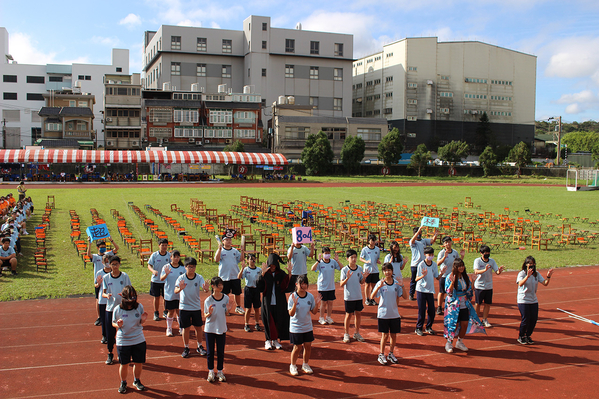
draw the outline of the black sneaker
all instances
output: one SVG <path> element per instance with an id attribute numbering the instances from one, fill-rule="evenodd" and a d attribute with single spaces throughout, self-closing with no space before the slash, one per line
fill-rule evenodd
<path id="1" fill-rule="evenodd" d="M 107 344 L 107 339 L 104 335 L 101 340 L 101 344 Z"/>
<path id="2" fill-rule="evenodd" d="M 425 331 L 427 334 L 434 335 L 436 334 L 434 330 L 431 329 L 433 328 L 426 328 Z"/>
<path id="3" fill-rule="evenodd" d="M 163 313 L 163 318 L 165 318 L 166 319 L 168 314 L 167 310 L 164 310 Z"/>
<path id="4" fill-rule="evenodd" d="M 198 344 L 197 350 L 196 348 L 197 353 L 201 355 L 202 356 L 206 356 L 207 354 L 207 352 L 204 347 L 200 344 L 199 346 Z"/>
<path id="5" fill-rule="evenodd" d="M 141 391 L 145 390 L 145 386 L 143 385 L 139 379 L 135 380 L 134 379 L 133 386 L 139 391 Z"/>
<path id="6" fill-rule="evenodd" d="M 528 343 L 527 339 L 525 338 L 527 337 L 518 337 L 517 342 L 522 345 L 527 345 Z"/>
<path id="7" fill-rule="evenodd" d="M 122 394 L 126 393 L 127 387 L 127 382 L 125 381 L 121 381 L 121 383 L 118 389 L 118 392 Z"/>
<path id="8" fill-rule="evenodd" d="M 158 321 L 160 320 L 159 313 L 160 312 L 156 311 L 155 310 L 153 319 L 154 321 Z"/>
<path id="9" fill-rule="evenodd" d="M 251 332 L 250 326 L 246 324 L 244 327 L 244 331 L 247 332 Z"/>
<path id="10" fill-rule="evenodd" d="M 418 336 L 423 336 L 424 334 L 422 330 L 423 329 L 416 329 L 415 332 Z"/>
<path id="11" fill-rule="evenodd" d="M 255 331 L 263 331 L 262 327 L 258 324 L 255 324 Z"/>
<path id="12" fill-rule="evenodd" d="M 16 270 L 11 270 L 11 274 L 16 276 L 18 274 Z"/>
<path id="13" fill-rule="evenodd" d="M 527 342 L 527 344 L 531 345 L 535 343 L 531 338 L 532 337 L 529 336 L 525 337 Z"/>
<path id="14" fill-rule="evenodd" d="M 107 359 L 105 363 L 107 364 L 105 365 L 112 365 L 114 361 L 114 358 L 113 353 L 109 353 Z"/>
<path id="15" fill-rule="evenodd" d="M 99 316 L 94 323 L 95 326 L 100 326 L 101 324 L 101 319 Z"/>
<path id="16" fill-rule="evenodd" d="M 415 295 L 410 295 L 409 297 L 410 301 L 414 301 L 417 299 L 413 296 Z"/>
<path id="17" fill-rule="evenodd" d="M 189 348 L 187 347 L 185 347 L 183 352 L 181 356 L 184 358 L 188 358 L 190 353 Z"/>
<path id="18" fill-rule="evenodd" d="M 439 306 L 438 308 L 437 306 L 436 314 L 439 315 L 443 315 L 443 310 L 441 306 Z"/>

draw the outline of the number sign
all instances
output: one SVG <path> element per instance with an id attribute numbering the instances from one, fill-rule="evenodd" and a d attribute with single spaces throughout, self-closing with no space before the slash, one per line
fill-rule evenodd
<path id="1" fill-rule="evenodd" d="M 312 228 L 310 227 L 294 227 L 292 230 L 292 234 L 293 242 L 294 244 L 298 243 L 301 244 L 308 243 L 312 243 L 313 239 L 312 234 Z"/>

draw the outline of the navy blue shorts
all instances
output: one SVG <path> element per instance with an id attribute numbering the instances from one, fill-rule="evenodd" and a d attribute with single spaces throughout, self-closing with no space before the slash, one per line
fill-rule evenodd
<path id="1" fill-rule="evenodd" d="M 165 309 L 166 310 L 173 310 L 173 309 L 177 310 L 179 309 L 180 301 L 178 300 L 171 300 L 169 301 L 165 300 L 165 305 L 164 303 Z"/>
<path id="2" fill-rule="evenodd" d="M 483 290 L 475 289 L 475 298 L 476 304 L 481 304 L 483 303 L 488 304 L 492 304 L 493 290 L 491 289 L 487 290 Z"/>
<path id="3" fill-rule="evenodd" d="M 469 309 L 467 308 L 463 309 L 460 309 L 459 311 L 458 320 L 457 320 L 458 322 L 465 321 L 469 321 Z"/>
<path id="4" fill-rule="evenodd" d="M 353 300 L 351 301 L 344 301 L 345 303 L 345 312 L 349 314 L 353 314 L 355 312 L 361 312 L 364 308 L 363 301 L 361 300 Z"/>
<path id="5" fill-rule="evenodd" d="M 446 294 L 445 285 L 446 281 L 446 277 L 440 277 L 438 286 L 439 292 L 439 293 L 444 294 Z"/>
<path id="6" fill-rule="evenodd" d="M 395 319 L 377 319 L 378 321 L 378 332 L 383 333 L 391 333 L 396 334 L 401 332 L 401 318 L 397 318 Z"/>
<path id="7" fill-rule="evenodd" d="M 247 285 L 244 289 L 244 309 L 251 309 L 252 307 L 255 309 L 260 309 L 261 305 L 260 291 L 255 287 L 247 287 Z"/>
<path id="8" fill-rule="evenodd" d="M 368 275 L 365 280 L 365 283 L 370 284 L 376 284 L 380 279 L 378 271 L 373 273 Z"/>
<path id="9" fill-rule="evenodd" d="M 201 310 L 180 310 L 180 328 L 188 328 L 192 326 L 196 327 L 200 327 L 204 324 L 202 318 L 202 314 Z"/>
<path id="10" fill-rule="evenodd" d="M 121 346 L 117 346 L 117 351 L 119 359 L 119 363 L 123 365 L 129 364 L 130 362 L 137 363 L 145 363 L 146 359 L 146 341 L 135 345 Z"/>
<path id="11" fill-rule="evenodd" d="M 290 339 L 290 343 L 294 345 L 301 345 L 307 342 L 311 342 L 315 340 L 314 339 L 313 331 L 309 331 L 311 332 L 301 333 L 289 333 Z"/>
<path id="12" fill-rule="evenodd" d="M 328 291 L 318 291 L 318 292 L 320 295 L 323 302 L 328 301 L 334 301 L 336 298 L 335 294 L 335 290 L 332 290 Z"/>
<path id="13" fill-rule="evenodd" d="M 98 301 L 99 295 L 99 291 L 100 293 L 101 286 L 99 287 L 95 287 L 95 296 Z"/>
<path id="14" fill-rule="evenodd" d="M 222 293 L 225 295 L 229 295 L 230 292 L 234 295 L 239 295 L 242 293 L 241 286 L 241 280 L 239 279 L 233 279 L 235 280 L 223 281 L 223 288 Z"/>
<path id="15" fill-rule="evenodd" d="M 164 297 L 164 289 L 165 283 L 161 283 L 151 282 L 151 285 L 149 294 L 153 297 L 160 297 L 160 296 Z"/>

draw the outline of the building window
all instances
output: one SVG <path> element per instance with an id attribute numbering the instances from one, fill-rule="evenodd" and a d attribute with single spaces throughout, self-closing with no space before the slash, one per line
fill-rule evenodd
<path id="1" fill-rule="evenodd" d="M 173 76 L 177 76 L 181 74 L 181 63 L 177 62 L 172 62 L 171 65 L 171 75 Z"/>
<path id="2" fill-rule="evenodd" d="M 232 110 L 210 110 L 209 113 L 209 123 L 214 124 L 232 124 L 233 122 L 233 115 Z"/>
<path id="3" fill-rule="evenodd" d="M 207 39 L 205 38 L 198 37 L 197 40 L 197 51 L 200 52 L 206 52 L 207 50 Z"/>
<path id="4" fill-rule="evenodd" d="M 393 80 L 393 76 L 390 76 L 386 77 L 386 82 L 392 82 Z"/>
<path id="5" fill-rule="evenodd" d="M 262 24 L 262 29 L 263 31 L 267 31 L 267 24 L 268 23 L 264 22 Z"/>
<path id="6" fill-rule="evenodd" d="M 386 56 L 388 58 L 393 57 L 393 52 L 389 52 L 391 53 L 387 53 Z"/>
<path id="7" fill-rule="evenodd" d="M 343 80 L 343 69 L 339 68 L 334 68 L 334 80 L 341 81 Z"/>
<path id="8" fill-rule="evenodd" d="M 267 49 L 267 41 L 262 41 L 262 49 Z"/>
<path id="9" fill-rule="evenodd" d="M 82 107 L 83 108 L 88 107 L 88 102 L 86 101 L 78 101 L 78 107 Z"/>
<path id="10" fill-rule="evenodd" d="M 171 50 L 181 50 L 181 36 L 171 36 Z"/>
<path id="11" fill-rule="evenodd" d="M 255 130 L 251 129 L 235 129 L 234 132 L 235 134 L 235 138 L 244 139 L 251 139 L 255 138 L 256 132 Z"/>
<path id="12" fill-rule="evenodd" d="M 225 53 L 231 53 L 232 51 L 232 40 L 227 39 L 223 39 L 222 42 L 222 52 Z"/>
<path id="13" fill-rule="evenodd" d="M 174 123 L 198 123 L 199 119 L 199 110 L 183 109 L 177 110 L 176 108 L 174 111 Z"/>
<path id="14" fill-rule="evenodd" d="M 285 65 L 285 77 L 288 78 L 294 78 L 294 65 Z"/>
<path id="15" fill-rule="evenodd" d="M 381 110 L 377 109 L 373 111 L 373 115 L 380 115 L 380 111 Z"/>
<path id="16" fill-rule="evenodd" d="M 392 114 L 392 108 L 385 108 L 383 111 L 384 114 Z"/>
<path id="17" fill-rule="evenodd" d="M 17 81 L 17 75 L 3 75 L 3 82 L 12 82 L 16 83 Z"/>
<path id="18" fill-rule="evenodd" d="M 380 99 L 381 95 L 379 94 L 375 94 L 374 96 L 374 100 L 376 100 Z"/>
<path id="19" fill-rule="evenodd" d="M 116 71 L 117 73 L 122 72 L 122 67 L 116 67 Z"/>
<path id="20" fill-rule="evenodd" d="M 408 69 L 408 71 L 415 71 L 413 72 L 417 71 L 417 67 L 409 66 Z"/>
<path id="21" fill-rule="evenodd" d="M 69 103 L 69 107 L 76 107 L 76 101 L 74 100 L 70 100 Z"/>
<path id="22" fill-rule="evenodd" d="M 375 79 L 374 81 L 374 85 L 380 84 L 381 83 L 381 79 Z"/>
<path id="23" fill-rule="evenodd" d="M 266 72 L 267 72 L 266 68 L 262 68 L 262 77 L 266 77 Z"/>
<path id="24" fill-rule="evenodd" d="M 42 94 L 40 93 L 27 93 L 27 100 L 32 101 L 44 101 L 44 98 Z"/>
<path id="25" fill-rule="evenodd" d="M 249 68 L 248 68 L 248 79 L 251 75 L 250 73 L 251 69 Z"/>
<path id="26" fill-rule="evenodd" d="M 85 78 L 85 76 L 83 75 L 78 75 L 78 80 L 84 80 Z"/>
<path id="27" fill-rule="evenodd" d="M 451 92 L 440 92 L 439 95 L 441 97 L 453 97 L 453 93 Z"/>
<path id="28" fill-rule="evenodd" d="M 355 85 L 356 90 L 357 89 L 361 89 L 363 87 L 362 83 L 359 83 Z"/>
<path id="29" fill-rule="evenodd" d="M 343 55 L 343 43 L 335 43 L 334 48 L 334 55 L 337 56 L 342 57 Z"/>
<path id="30" fill-rule="evenodd" d="M 49 76 L 48 80 L 50 81 L 48 82 L 61 82 L 63 81 L 63 77 L 61 76 Z"/>
<path id="31" fill-rule="evenodd" d="M 409 121 L 416 121 L 417 119 L 417 117 L 415 116 L 408 116 L 407 119 Z"/>
<path id="32" fill-rule="evenodd" d="M 487 83 L 487 79 L 473 78 L 465 78 L 465 82 L 470 83 L 481 83 L 485 84 Z"/>
<path id="33" fill-rule="evenodd" d="M 417 103 L 417 100 L 415 99 L 407 99 L 407 104 L 414 105 L 418 104 Z"/>
<path id="34" fill-rule="evenodd" d="M 306 139 L 310 133 L 310 127 L 287 126 L 285 128 L 285 138 L 288 139 Z"/>
<path id="35" fill-rule="evenodd" d="M 449 108 L 440 108 L 440 113 L 447 114 L 449 114 L 450 111 Z"/>
<path id="36" fill-rule="evenodd" d="M 6 100 L 17 100 L 17 93 L 5 92 L 3 94 L 3 99 Z"/>
<path id="37" fill-rule="evenodd" d="M 373 100 L 373 96 L 367 96 L 366 99 L 366 101 L 372 101 Z"/>
<path id="38" fill-rule="evenodd" d="M 449 80 L 449 76 L 443 75 L 441 75 L 441 80 Z"/>
<path id="39" fill-rule="evenodd" d="M 196 73 L 198 77 L 205 77 L 206 75 L 206 64 L 197 64 L 196 69 Z"/>
<path id="40" fill-rule="evenodd" d="M 231 65 L 222 65 L 221 74 L 222 72 L 222 78 L 231 78 Z"/>
<path id="41" fill-rule="evenodd" d="M 388 98 L 392 97 L 393 96 L 393 92 L 387 92 L 386 94 L 385 92 L 385 97 Z"/>
<path id="42" fill-rule="evenodd" d="M 251 111 L 236 111 L 234 114 L 234 123 L 247 123 L 254 124 L 256 119 L 256 113 Z"/>
<path id="43" fill-rule="evenodd" d="M 342 99 L 340 98 L 334 98 L 333 105 L 333 110 L 336 111 L 341 111 L 342 109 Z"/>
<path id="44" fill-rule="evenodd" d="M 356 136 L 361 138 L 365 141 L 380 141 L 381 139 L 381 129 L 379 128 L 359 128 L 358 127 Z M 372 114 L 371 110 L 370 113 Z"/>
<path id="45" fill-rule="evenodd" d="M 45 77 L 43 76 L 27 76 L 26 80 L 28 84 L 29 83 L 44 84 L 45 82 Z"/>
<path id="46" fill-rule="evenodd" d="M 317 41 L 311 41 L 310 44 L 310 54 L 318 55 L 319 53 L 319 42 Z"/>
<path id="47" fill-rule="evenodd" d="M 309 104 L 314 107 L 317 108 L 319 104 L 318 97 L 310 97 L 309 100 Z"/>
<path id="48" fill-rule="evenodd" d="M 408 88 L 417 88 L 417 83 L 408 83 Z"/>
<path id="49" fill-rule="evenodd" d="M 310 79 L 318 80 L 319 78 L 319 67 L 311 66 L 310 69 Z"/>
<path id="50" fill-rule="evenodd" d="M 372 86 L 373 86 L 373 81 L 367 81 L 366 84 L 367 87 Z"/>
<path id="51" fill-rule="evenodd" d="M 89 81 L 90 79 L 91 81 L 91 76 L 87 75 L 85 75 L 85 80 Z"/>
<path id="52" fill-rule="evenodd" d="M 368 116 L 372 116 L 373 112 L 374 111 L 366 111 L 365 115 L 368 117 Z"/>
<path id="53" fill-rule="evenodd" d="M 293 39 L 286 39 L 285 44 L 285 52 L 292 53 L 296 52 L 295 51 L 295 40 Z"/>

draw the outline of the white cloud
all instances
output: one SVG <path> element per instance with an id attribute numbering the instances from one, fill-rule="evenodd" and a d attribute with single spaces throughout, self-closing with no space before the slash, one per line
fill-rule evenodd
<path id="1" fill-rule="evenodd" d="M 559 40 L 552 43 L 546 47 L 552 54 L 545 72 L 547 76 L 553 77 L 572 78 L 579 78 L 584 77 L 589 78 L 594 77 L 599 84 L 599 52 L 596 51 L 599 46 L 599 37 L 570 37 L 568 38 Z"/>
<path id="2" fill-rule="evenodd" d="M 118 37 L 111 37 L 93 36 L 91 40 L 93 43 L 102 45 L 114 48 L 119 46 L 121 42 Z"/>
<path id="3" fill-rule="evenodd" d="M 31 36 L 26 34 L 17 32 L 9 36 L 9 46 L 10 52 L 16 62 L 23 64 L 33 64 L 37 65 L 44 64 L 62 64 L 85 63 L 89 63 L 89 57 L 85 56 L 80 56 L 73 59 L 57 59 L 57 52 L 45 52 L 37 48 L 40 44 L 31 38 Z"/>
<path id="4" fill-rule="evenodd" d="M 599 109 L 599 95 L 595 93 L 590 90 L 584 90 L 578 93 L 566 94 L 562 95 L 559 100 L 556 101 L 557 104 L 568 104 L 565 110 L 566 113 L 571 114 L 578 114 L 590 109 Z"/>
<path id="5" fill-rule="evenodd" d="M 182 26 L 189 26 L 198 27 L 203 26 L 220 27 L 220 23 L 226 21 L 235 21 L 238 23 L 239 19 L 246 17 L 243 6 L 239 5 L 223 6 L 219 3 L 215 5 L 204 3 L 204 7 L 197 7 L 198 3 L 193 1 L 173 0 L 162 0 L 160 1 L 152 0 L 145 1 L 152 7 L 156 9 L 157 19 L 158 23 Z"/>
<path id="6" fill-rule="evenodd" d="M 119 24 L 127 26 L 130 30 L 142 24 L 141 16 L 131 13 L 124 18 L 119 21 Z"/>

